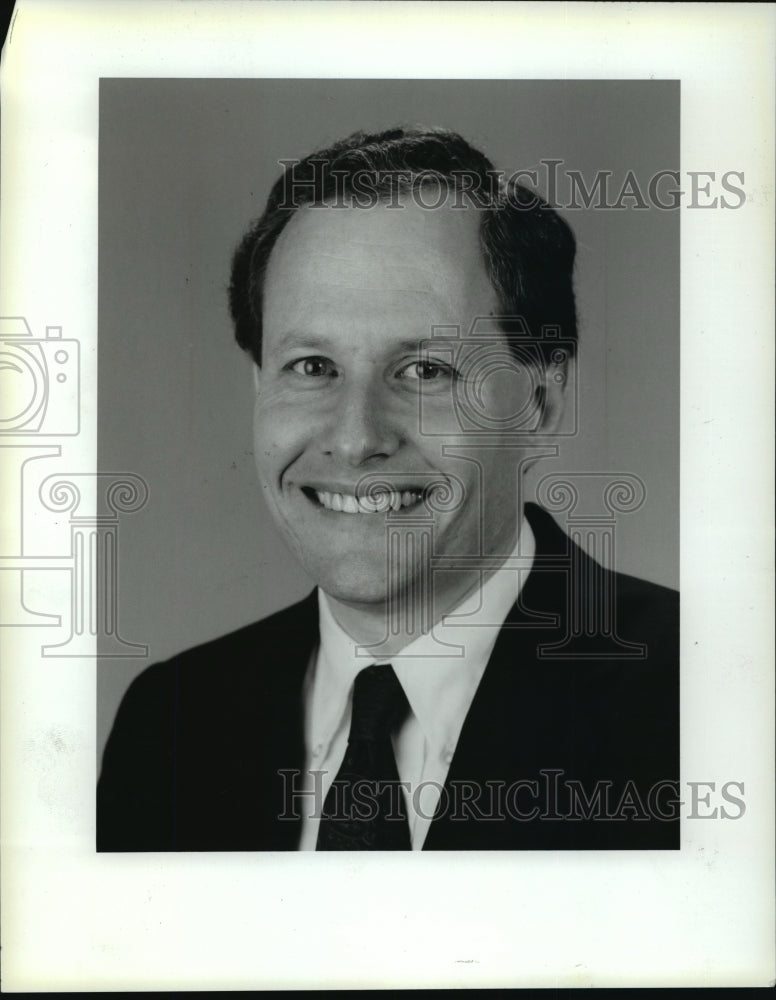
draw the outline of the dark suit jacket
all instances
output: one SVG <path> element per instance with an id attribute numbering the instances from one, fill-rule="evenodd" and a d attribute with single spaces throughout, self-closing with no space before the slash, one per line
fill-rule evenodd
<path id="1" fill-rule="evenodd" d="M 546 512 L 529 503 L 525 509 L 538 543 L 534 566 L 501 631 L 463 727 L 437 815 L 432 822 L 423 849 L 678 849 L 678 594 L 668 589 L 604 570 L 570 541 Z M 99 851 L 244 850 L 296 850 L 301 820 L 281 817 L 294 812 L 289 772 L 300 771 L 304 764 L 302 684 L 319 633 L 315 593 L 300 603 L 255 624 L 150 667 L 133 681 L 120 707 L 104 755 L 97 802 L 97 847 Z"/>

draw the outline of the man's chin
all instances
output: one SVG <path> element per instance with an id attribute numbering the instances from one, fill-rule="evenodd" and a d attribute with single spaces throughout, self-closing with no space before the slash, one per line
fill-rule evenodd
<path id="1" fill-rule="evenodd" d="M 389 598 L 390 592 L 386 576 L 385 562 L 381 560 L 379 566 L 361 565 L 353 562 L 339 566 L 330 564 L 324 567 L 308 566 L 308 572 L 320 587 L 328 596 L 350 606 L 369 607 L 384 606 Z"/>
<path id="2" fill-rule="evenodd" d="M 330 597 L 344 604 L 355 607 L 376 607 L 384 606 L 388 600 L 388 593 L 385 581 L 365 580 L 359 583 L 351 580 L 344 581 L 336 577 L 327 576 L 322 579 L 318 578 L 318 586 Z"/>

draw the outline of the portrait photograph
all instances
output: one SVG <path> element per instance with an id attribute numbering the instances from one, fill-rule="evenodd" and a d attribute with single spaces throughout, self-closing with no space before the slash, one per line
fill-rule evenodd
<path id="1" fill-rule="evenodd" d="M 96 677 L 102 726 L 112 723 L 117 698 L 148 662 L 167 660 L 133 685 L 104 757 L 97 826 L 98 850 L 320 850 L 320 817 L 339 813 L 338 849 L 678 849 L 679 621 L 678 615 L 679 199 L 679 87 L 677 81 L 106 80 L 100 90 L 100 262 L 98 470 L 131 469 L 142 478 L 147 504 L 119 527 L 117 625 Z M 404 714 L 389 727 L 387 771 L 355 764 L 355 784 L 338 784 L 354 713 L 355 678 L 384 665 L 396 676 Z M 396 823 L 379 818 L 384 795 Z M 406 784 L 392 803 L 387 788 L 400 780 Z M 333 784 L 345 798 L 325 802 Z"/>
<path id="2" fill-rule="evenodd" d="M 20 3 L 3 61 L 4 292 L 0 320 L 4 525 L 1 561 L 3 662 L 5 986 L 23 990 L 135 990 L 762 985 L 773 978 L 773 856 L 772 558 L 768 549 L 772 414 L 773 130 L 765 43 L 774 11 L 723 4 L 709 21 L 687 5 L 640 5 L 633 24 L 607 5 L 530 4 L 148 3 L 129 5 Z"/>

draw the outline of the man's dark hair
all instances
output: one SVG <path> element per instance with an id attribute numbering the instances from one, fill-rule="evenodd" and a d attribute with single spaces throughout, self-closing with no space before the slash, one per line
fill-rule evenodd
<path id="1" fill-rule="evenodd" d="M 302 206 L 326 207 L 348 204 L 364 207 L 392 200 L 400 190 L 419 192 L 433 185 L 454 197 L 456 206 L 465 207 L 466 200 L 481 210 L 480 241 L 488 274 L 499 298 L 499 316 L 506 335 L 529 333 L 538 340 L 545 326 L 558 327 L 558 334 L 573 351 L 577 335 L 572 277 L 576 243 L 568 224 L 538 194 L 497 172 L 488 158 L 456 133 L 444 129 L 396 127 L 376 134 L 358 132 L 299 161 L 281 161 L 286 168 L 271 190 L 264 213 L 251 226 L 233 256 L 229 296 L 237 343 L 261 364 L 263 286 L 269 258 L 276 241 L 295 211 Z M 420 201 L 432 211 L 431 201 Z"/>

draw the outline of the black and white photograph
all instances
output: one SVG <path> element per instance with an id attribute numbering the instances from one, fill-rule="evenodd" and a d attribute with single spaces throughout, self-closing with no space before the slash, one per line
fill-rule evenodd
<path id="1" fill-rule="evenodd" d="M 2 380 L 2 644 L 4 989 L 53 991 L 341 988 L 747 986 L 773 984 L 773 702 L 772 434 L 774 5 L 565 4 L 116 2 L 30 0 L 17 4 L 3 53 Z"/>
<path id="2" fill-rule="evenodd" d="M 139 675 L 125 696 L 103 756 L 97 811 L 97 850 L 679 849 L 678 363 L 679 87 L 677 82 L 345 80 L 170 81 L 102 80 L 100 98 L 100 290 L 98 470 L 141 469 L 149 500 L 120 539 L 120 628 L 149 647 L 178 653 Z M 98 663 L 98 695 L 132 679 L 139 660 L 111 634 L 112 659 Z M 293 603 L 286 596 L 301 580 L 297 563 L 315 588 Z M 243 613 L 241 627 L 221 637 L 217 630 Z"/>

